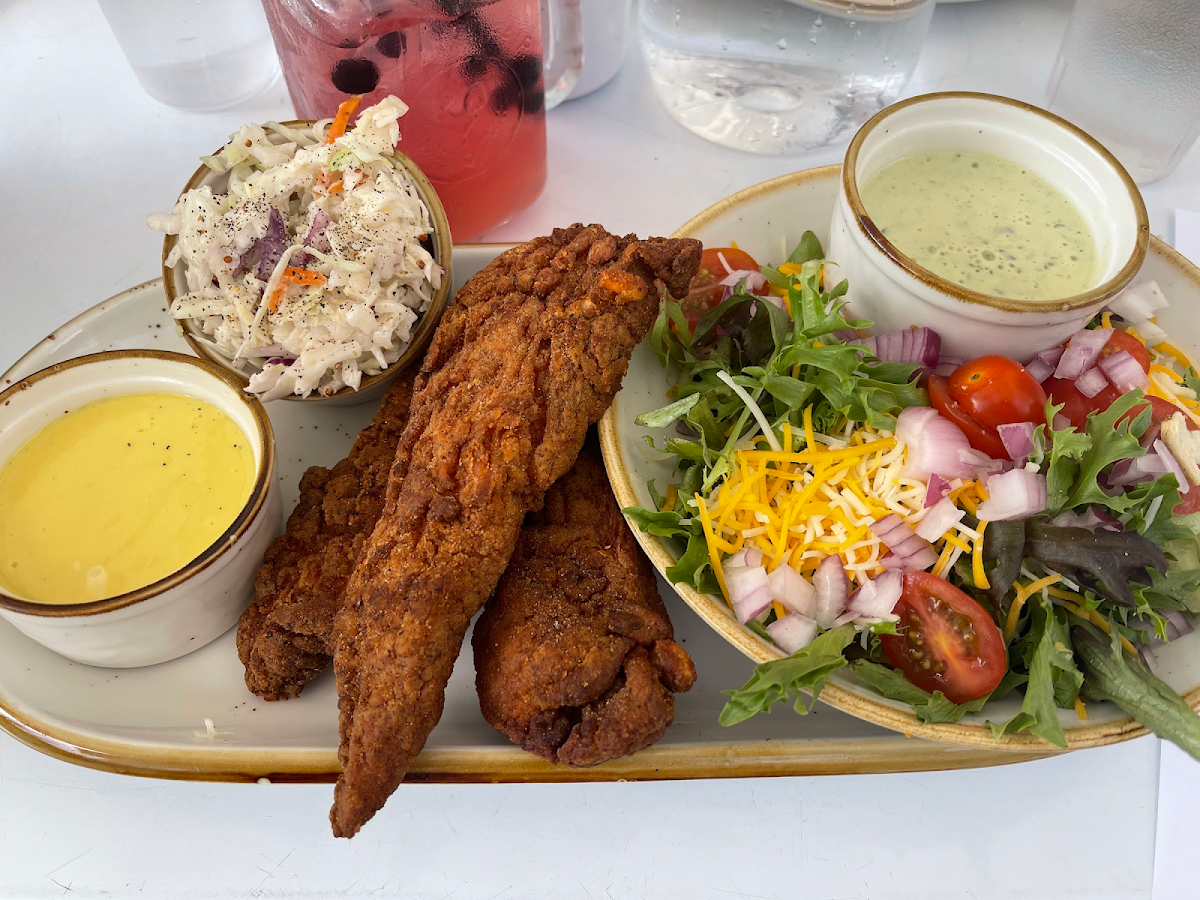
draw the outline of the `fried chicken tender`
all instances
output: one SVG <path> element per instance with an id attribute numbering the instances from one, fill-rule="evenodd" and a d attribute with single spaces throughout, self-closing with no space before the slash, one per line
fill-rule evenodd
<path id="1" fill-rule="evenodd" d="M 695 240 L 617 238 L 598 226 L 572 226 L 505 252 L 462 288 L 439 326 L 423 366 L 393 472 L 387 505 L 353 574 L 336 625 L 335 669 L 339 695 L 342 776 L 337 783 L 331 821 L 336 836 L 352 836 L 386 802 L 441 716 L 445 688 L 470 621 L 492 593 L 512 554 L 524 514 L 541 506 L 546 489 L 573 465 L 588 427 L 609 406 L 626 371 L 631 352 L 649 330 L 659 304 L 653 281 L 661 279 L 673 295 L 682 296 L 698 269 L 702 246 Z"/>
<path id="2" fill-rule="evenodd" d="M 268 700 L 292 698 L 331 663 L 333 652 L 333 624 L 352 570 L 384 506 L 389 477 L 410 406 L 417 368 L 399 374 L 385 395 L 380 410 L 356 440 L 348 456 L 330 470 L 319 466 L 310 467 L 301 478 L 299 502 L 289 517 L 285 532 L 272 543 L 256 576 L 254 602 L 242 613 L 237 630 L 237 647 L 248 689 Z"/>
<path id="3" fill-rule="evenodd" d="M 542 511 L 527 515 L 511 561 L 475 627 L 473 641 L 477 689 L 483 716 L 492 726 L 525 749 L 549 761 L 583 768 L 639 751 L 661 739 L 674 717 L 674 693 L 691 689 L 696 672 L 689 654 L 673 640 L 673 630 L 650 564 L 637 545 L 615 501 L 603 467 L 589 441 L 572 470 L 548 490 Z"/>

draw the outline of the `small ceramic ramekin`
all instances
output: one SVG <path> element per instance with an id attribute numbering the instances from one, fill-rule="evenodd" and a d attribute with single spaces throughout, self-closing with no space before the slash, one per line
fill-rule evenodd
<path id="1" fill-rule="evenodd" d="M 260 401 L 243 391 L 243 384 L 228 371 L 205 360 L 165 351 L 131 350 L 99 353 L 56 364 L 26 377 L 0 393 L 0 466 L 43 427 L 74 409 L 103 398 L 141 392 L 173 392 L 205 400 L 229 415 L 248 438 L 257 470 L 249 498 L 232 525 L 201 554 L 178 571 L 136 590 L 101 600 L 61 605 L 34 602 L 0 591 L 0 614 L 22 632 L 60 655 L 91 665 L 122 668 L 154 664 L 180 657 L 207 644 L 232 627 L 253 594 L 253 581 L 266 549 L 277 533 L 281 508 L 272 426 Z"/>
<path id="2" fill-rule="evenodd" d="M 833 216 L 828 254 L 849 282 L 848 302 L 856 315 L 874 320 L 879 332 L 926 324 L 939 332 L 945 355 L 967 358 L 994 352 L 1024 361 L 1073 334 L 1134 278 L 1146 255 L 1150 233 L 1145 205 L 1134 183 L 1112 154 L 1083 131 L 1042 109 L 1011 99 L 982 93 L 950 92 L 921 95 L 892 105 L 871 118 L 852 139 L 844 161 L 841 186 Z M 881 169 L 904 156 L 935 150 L 962 150 L 994 154 L 1024 165 L 1061 191 L 1079 209 L 1096 239 L 1099 270 L 1093 287 L 1084 293 L 1048 301 L 1027 301 L 992 296 L 964 288 L 925 269 L 891 244 L 872 220 L 861 199 L 859 186 Z"/>
<path id="3" fill-rule="evenodd" d="M 400 358 L 385 370 L 375 375 L 364 375 L 357 390 L 344 388 L 329 396 L 313 393 L 303 398 L 294 395 L 284 398 L 293 401 L 325 403 L 332 405 L 353 405 L 380 400 L 392 380 L 413 364 L 419 364 L 449 300 L 452 279 L 452 237 L 444 207 L 434 187 L 422 170 L 406 155 L 397 150 L 394 154 L 395 163 L 408 173 L 429 210 L 433 224 L 431 255 L 445 272 L 440 287 L 435 291 L 428 309 L 421 314 L 412 332 L 410 342 Z M 251 374 L 216 351 L 193 319 L 178 320 L 185 339 L 195 354 L 230 371 L 246 386 Z M 178 240 L 176 235 L 168 235 L 164 240 L 162 254 L 162 275 L 169 308 L 176 298 L 189 291 L 182 259 L 171 267 L 165 262 Z M 180 196 L 195 188 L 209 186 L 215 194 L 227 192 L 228 176 L 201 165 L 180 191 Z M 292 120 L 281 123 L 294 129 L 311 128 L 315 120 Z M 285 140 L 282 136 L 272 134 L 269 138 L 277 143 Z"/>

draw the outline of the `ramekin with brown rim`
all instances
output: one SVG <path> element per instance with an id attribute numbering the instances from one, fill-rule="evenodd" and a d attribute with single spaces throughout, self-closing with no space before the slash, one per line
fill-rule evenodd
<path id="1" fill-rule="evenodd" d="M 229 416 L 248 440 L 255 466 L 250 495 L 230 525 L 201 554 L 176 571 L 135 590 L 94 601 L 61 604 L 37 602 L 0 590 L 0 615 L 26 635 L 65 657 L 90 665 L 124 668 L 165 662 L 203 647 L 232 627 L 253 594 L 253 581 L 266 549 L 277 533 L 281 509 L 273 432 L 263 404 L 243 390 L 243 383 L 224 367 L 182 354 L 150 350 L 107 351 L 58 363 L 26 377 L 0 393 L 0 467 L 43 427 L 76 409 L 106 397 L 149 392 L 182 394 L 206 401 Z"/>
<path id="2" fill-rule="evenodd" d="M 1089 135 L 1057 116 L 1020 101 L 982 93 L 946 92 L 921 95 L 889 106 L 864 124 L 851 141 L 843 164 L 840 189 L 833 214 L 828 255 L 849 282 L 848 300 L 854 314 L 873 320 L 880 333 L 929 324 L 942 336 L 942 354 L 966 359 L 993 352 L 1026 362 L 1040 351 L 1062 342 L 1086 323 L 1133 279 L 1145 259 L 1150 235 L 1146 210 L 1135 184 L 1113 155 Z M 1081 213 L 1096 241 L 1098 268 L 1091 287 L 1081 294 L 1044 301 L 1032 301 L 987 295 L 958 285 L 922 267 L 887 239 L 862 203 L 859 186 L 889 164 L 909 155 L 936 150 L 976 151 L 1005 158 L 1025 166 L 1063 193 Z"/>

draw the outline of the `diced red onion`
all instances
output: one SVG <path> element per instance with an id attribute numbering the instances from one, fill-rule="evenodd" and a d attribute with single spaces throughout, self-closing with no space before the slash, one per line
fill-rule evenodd
<path id="1" fill-rule="evenodd" d="M 1115 464 L 1108 477 L 1108 483 L 1113 487 L 1123 487 L 1134 484 L 1155 480 L 1170 471 L 1167 464 L 1157 453 L 1151 452 L 1138 458 L 1122 460 Z"/>
<path id="2" fill-rule="evenodd" d="M 1059 361 L 1054 373 L 1056 377 L 1073 380 L 1078 378 L 1092 367 L 1100 352 L 1107 343 L 1112 332 L 1112 328 L 1096 328 L 1094 329 L 1081 329 L 1071 337 Z"/>
<path id="3" fill-rule="evenodd" d="M 905 329 L 867 338 L 861 342 L 874 355 L 882 361 L 921 365 L 926 368 L 931 369 L 939 363 L 941 343 L 940 334 L 927 327 Z"/>
<path id="4" fill-rule="evenodd" d="M 730 272 L 725 278 L 721 280 L 720 284 L 729 287 L 734 287 L 741 281 L 745 279 L 747 283 L 746 286 L 748 291 L 752 292 L 760 288 L 766 283 L 766 279 L 759 271 L 755 270 L 740 269 Z"/>
<path id="5" fill-rule="evenodd" d="M 1061 345 L 1056 345 L 1039 352 L 1033 359 L 1047 364 L 1053 368 L 1057 367 L 1060 361 L 1065 348 Z"/>
<path id="6" fill-rule="evenodd" d="M 1175 456 L 1166 444 L 1160 439 L 1156 439 L 1152 445 L 1155 453 L 1161 460 L 1166 470 L 1175 476 L 1179 486 L 1180 493 L 1185 494 L 1190 490 L 1191 486 Z"/>
<path id="7" fill-rule="evenodd" d="M 766 569 L 762 566 L 753 567 L 731 567 L 723 569 L 730 601 L 738 621 L 743 624 L 757 616 L 770 605 L 771 597 Z"/>
<path id="8" fill-rule="evenodd" d="M 951 528 L 958 524 L 966 513 L 957 507 L 949 498 L 944 498 L 928 511 L 916 527 L 915 534 L 926 541 L 932 542 L 940 538 Z"/>
<path id="9" fill-rule="evenodd" d="M 933 373 L 943 377 L 950 377 L 960 364 L 942 362 L 934 368 Z"/>
<path id="10" fill-rule="evenodd" d="M 936 505 L 943 498 L 948 495 L 951 489 L 950 484 L 938 474 L 934 473 L 929 476 L 925 499 L 923 504 L 925 508 Z"/>
<path id="11" fill-rule="evenodd" d="M 849 583 L 840 557 L 834 554 L 824 558 L 814 572 L 813 583 L 816 593 L 816 621 L 821 628 L 832 627 L 836 619 L 844 610 L 847 602 Z"/>
<path id="12" fill-rule="evenodd" d="M 923 571 L 937 562 L 938 554 L 927 540 L 918 536 L 913 530 L 899 515 L 892 513 L 873 523 L 870 527 L 871 532 L 889 549 L 906 571 Z"/>
<path id="13" fill-rule="evenodd" d="M 1054 366 L 1048 362 L 1035 358 L 1025 365 L 1026 371 L 1036 380 L 1041 383 L 1053 374 L 1054 370 Z"/>
<path id="14" fill-rule="evenodd" d="M 964 465 L 969 466 L 973 475 L 976 470 L 986 474 L 996 473 L 1005 471 L 1011 467 L 1011 461 L 993 459 L 983 452 L 968 447 L 959 451 L 959 459 Z"/>
<path id="15" fill-rule="evenodd" d="M 906 475 L 923 480 L 936 473 L 944 478 L 971 477 L 973 473 L 970 465 L 961 460 L 961 451 L 969 449 L 969 443 L 961 430 L 930 407 L 907 407 L 898 415 L 895 436 L 906 448 Z"/>
<path id="16" fill-rule="evenodd" d="M 776 567 L 768 577 L 768 582 L 771 598 L 790 612 L 797 613 L 810 618 L 816 614 L 816 595 L 814 587 L 798 572 L 788 564 L 784 563 Z"/>
<path id="17" fill-rule="evenodd" d="M 1060 413 L 1055 415 L 1052 421 L 1052 426 L 1055 431 L 1063 431 L 1073 426 L 1070 420 Z"/>
<path id="18" fill-rule="evenodd" d="M 762 565 L 763 553 L 759 548 L 748 545 L 725 559 L 723 563 L 724 567 L 750 567 Z"/>
<path id="19" fill-rule="evenodd" d="M 1167 621 L 1166 632 L 1167 641 L 1172 641 L 1178 638 L 1191 633 L 1195 629 L 1189 617 L 1181 611 L 1172 609 L 1156 610 Z"/>
<path id="20" fill-rule="evenodd" d="M 866 579 L 855 593 L 850 597 L 847 607 L 847 613 L 855 613 L 858 618 L 882 619 L 891 616 L 903 590 L 903 573 L 898 570 L 889 570 L 882 573 L 874 579 Z"/>
<path id="21" fill-rule="evenodd" d="M 997 432 L 1010 458 L 1015 461 L 1022 461 L 1028 458 L 1033 451 L 1034 424 L 1027 422 L 1017 422 L 1019 423 L 1002 424 L 997 427 Z"/>
<path id="22" fill-rule="evenodd" d="M 1097 367 L 1093 367 L 1074 380 L 1075 388 L 1084 396 L 1092 399 L 1108 386 L 1108 381 L 1102 371 Z"/>
<path id="23" fill-rule="evenodd" d="M 1123 392 L 1146 387 L 1149 381 L 1147 374 L 1142 368 L 1140 363 L 1126 350 L 1119 350 L 1100 359 L 1099 364 L 1100 369 L 1114 387 Z"/>
<path id="24" fill-rule="evenodd" d="M 785 653 L 789 655 L 796 652 L 811 643 L 818 633 L 818 626 L 816 622 L 806 616 L 792 612 L 766 626 L 767 633 L 779 648 Z"/>
<path id="25" fill-rule="evenodd" d="M 1047 497 L 1046 476 L 1021 468 L 1015 468 L 1007 472 L 990 476 L 986 484 L 989 497 L 978 509 L 979 520 L 1000 521 L 1026 518 L 1045 510 Z"/>
<path id="26" fill-rule="evenodd" d="M 851 329 L 841 329 L 833 333 L 834 337 L 846 344 L 858 344 L 862 343 L 864 339 L 859 335 L 858 331 Z"/>

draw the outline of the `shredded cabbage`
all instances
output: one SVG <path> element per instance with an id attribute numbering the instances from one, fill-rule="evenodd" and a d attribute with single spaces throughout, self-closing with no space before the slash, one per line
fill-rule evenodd
<path id="1" fill-rule="evenodd" d="M 329 145 L 322 142 L 330 122 L 326 119 L 305 130 L 275 124 L 242 126 L 218 153 L 202 160 L 215 171 L 230 176 L 224 195 L 204 186 L 185 192 L 170 214 L 152 214 L 148 226 L 179 238 L 166 262 L 170 267 L 182 262 L 188 290 L 171 305 L 175 319 L 193 319 L 215 350 L 250 377 L 248 390 L 267 400 L 315 392 L 328 396 L 343 388 L 357 389 L 364 375 L 376 375 L 398 360 L 409 345 L 415 323 L 428 308 L 445 274 L 421 241 L 433 235 L 432 217 L 406 170 L 394 164 L 394 149 L 400 138 L 398 121 L 408 107 L 394 95 L 363 111 L 356 125 Z M 285 275 L 289 266 L 324 275 L 324 285 L 292 284 Z M 285 238 L 269 231 L 272 210 L 277 210 L 285 225 Z M 340 176 L 342 190 L 331 193 L 324 188 Z M 280 299 L 274 312 L 269 307 L 277 289 Z"/>

